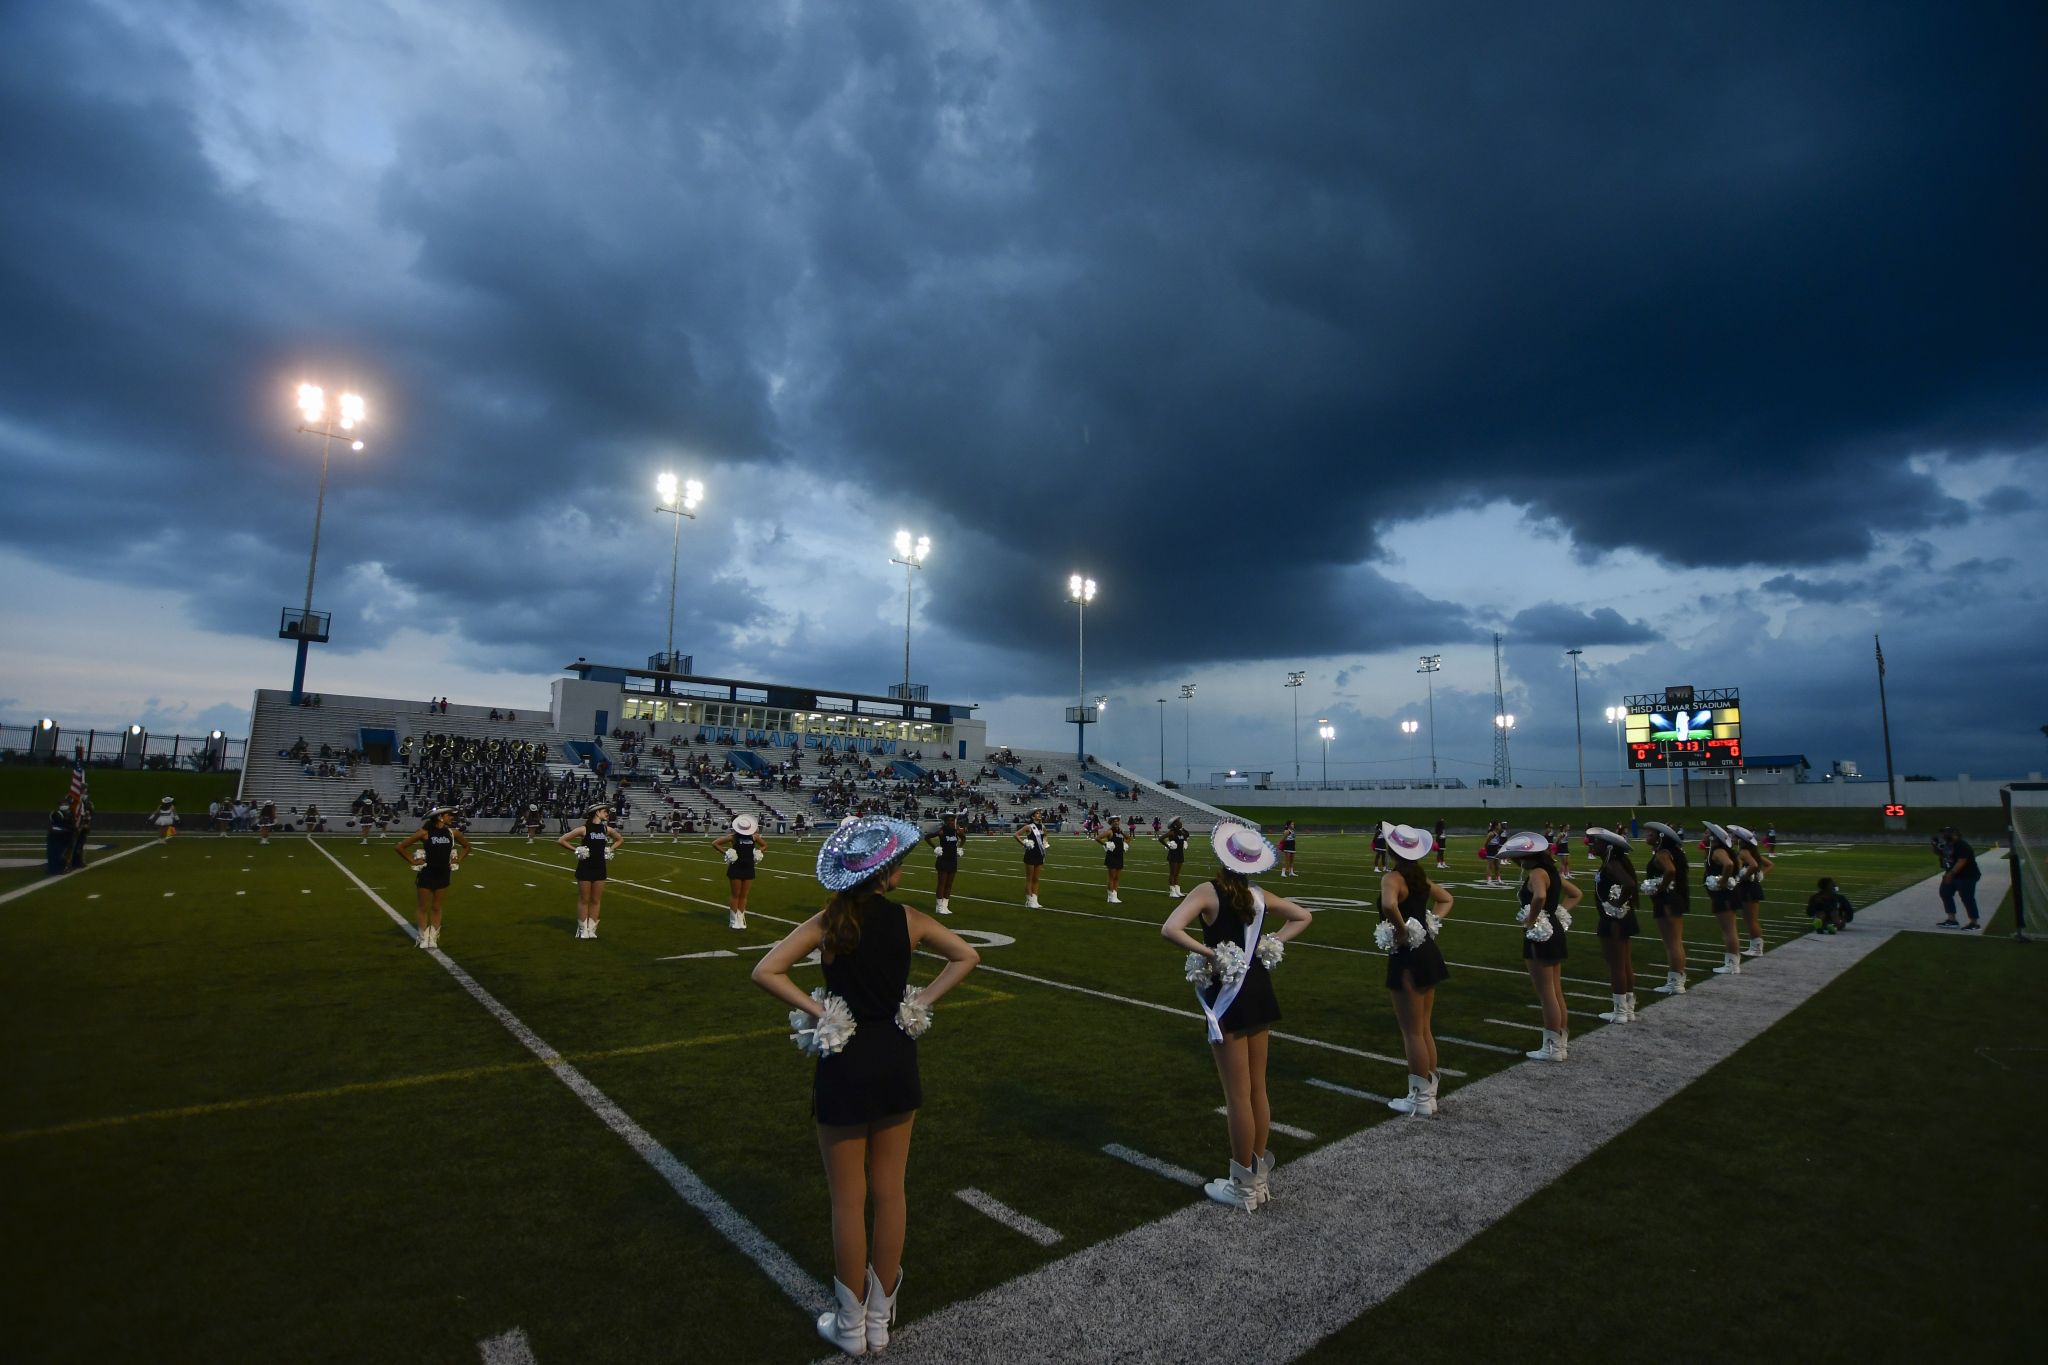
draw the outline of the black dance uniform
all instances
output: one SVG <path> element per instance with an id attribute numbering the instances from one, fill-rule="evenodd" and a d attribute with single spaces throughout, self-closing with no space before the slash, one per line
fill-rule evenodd
<path id="1" fill-rule="evenodd" d="M 1246 950 L 1249 961 L 1246 975 L 1232 1002 L 1219 1018 L 1219 1026 L 1226 1036 L 1256 1031 L 1280 1020 L 1281 1014 L 1268 970 L 1257 958 L 1254 944 L 1247 947 L 1245 939 L 1250 920 L 1240 920 L 1231 909 L 1220 881 L 1212 881 L 1219 908 L 1215 920 L 1203 925 L 1203 942 L 1212 949 L 1228 941 Z M 1221 982 L 1212 982 L 1198 991 L 1201 998 L 1212 1006 L 1223 989 Z"/>
<path id="2" fill-rule="evenodd" d="M 1178 873 L 1185 859 L 1185 855 L 1189 842 L 1189 836 L 1184 832 L 1169 832 L 1163 837 L 1170 874 L 1170 879 L 1174 884 L 1178 884 Z"/>
<path id="3" fill-rule="evenodd" d="M 1104 843 L 1105 853 L 1104 867 L 1109 870 L 1121 870 L 1124 866 L 1125 850 L 1127 839 L 1124 834 L 1112 832 L 1106 838 Z"/>
<path id="4" fill-rule="evenodd" d="M 727 877 L 733 881 L 752 881 L 756 875 L 756 844 L 754 836 L 734 833 L 731 847 L 737 857 L 727 867 Z"/>
<path id="5" fill-rule="evenodd" d="M 1743 900 L 1748 903 L 1762 904 L 1764 897 L 1764 877 L 1761 862 L 1759 861 L 1753 865 L 1744 867 L 1747 874 L 1740 888 Z M 1738 866 L 1742 866 L 1742 861 L 1738 856 Z"/>
<path id="6" fill-rule="evenodd" d="M 575 876 L 578 881 L 600 882 L 607 880 L 606 862 L 610 844 L 608 827 L 600 828 L 585 823 L 581 845 L 589 850 L 588 856 L 578 861 Z"/>
<path id="7" fill-rule="evenodd" d="M 539 834 L 543 829 L 545 822 L 544 813 L 538 810 L 529 810 L 524 817 L 525 827 L 530 836 Z"/>
<path id="8" fill-rule="evenodd" d="M 936 852 L 935 871 L 942 873 L 957 873 L 963 837 L 956 829 L 950 832 L 942 828 L 932 839 Z"/>
<path id="9" fill-rule="evenodd" d="M 1045 844 L 1046 836 L 1040 827 L 1034 825 L 1027 828 L 1024 849 L 1024 863 L 1028 866 L 1043 865 L 1045 860 Z"/>
<path id="10" fill-rule="evenodd" d="M 452 833 L 445 828 L 426 832 L 423 844 L 424 864 L 415 875 L 417 889 L 436 890 L 445 889 L 451 885 L 451 860 L 454 841 Z"/>
<path id="11" fill-rule="evenodd" d="M 1638 879 L 1630 866 L 1619 858 L 1604 858 L 1597 871 L 1595 885 L 1596 900 L 1600 908 L 1599 921 L 1596 932 L 1599 937 L 1629 939 L 1639 932 L 1637 916 L 1640 888 Z M 1609 889 L 1618 885 L 1623 889 L 1622 905 L 1626 907 L 1624 914 L 1617 916 L 1607 914 Z"/>
<path id="12" fill-rule="evenodd" d="M 822 964 L 826 989 L 846 1002 L 856 1021 L 856 1032 L 840 1052 L 818 1059 L 813 1085 L 813 1113 L 818 1123 L 831 1126 L 858 1125 L 917 1110 L 922 1104 L 916 1041 L 897 1028 L 895 1017 L 909 979 L 911 946 L 904 906 L 874 895 L 859 907 L 860 941 L 851 952 L 836 954 Z"/>
<path id="13" fill-rule="evenodd" d="M 1448 968 L 1434 935 L 1429 935 L 1419 947 L 1408 948 L 1405 932 L 1397 926 L 1396 934 L 1397 949 L 1388 955 L 1386 985 L 1390 991 L 1406 987 L 1418 992 L 1431 989 L 1449 977 Z M 1419 889 L 1412 889 L 1400 902 L 1401 913 L 1410 921 L 1426 923 L 1425 915 L 1430 906 L 1429 885 L 1426 878 Z M 1381 909 L 1380 918 L 1391 922 L 1393 917 Z"/>
<path id="14" fill-rule="evenodd" d="M 1672 869 L 1664 878 L 1661 886 L 1652 895 L 1653 914 L 1657 919 L 1682 917 L 1689 908 L 1689 867 L 1683 846 L 1660 849 L 1672 863 Z"/>
<path id="15" fill-rule="evenodd" d="M 1525 937 L 1523 941 L 1523 955 L 1525 960 L 1532 959 L 1545 962 L 1562 962 L 1567 958 L 1566 933 L 1555 915 L 1561 899 L 1561 875 L 1553 871 L 1548 871 L 1549 886 L 1541 913 L 1550 921 L 1552 932 L 1548 938 L 1540 942 Z M 1527 911 L 1532 899 L 1528 879 L 1526 873 L 1518 889 L 1521 906 Z"/>
<path id="16" fill-rule="evenodd" d="M 1741 866 L 1730 856 L 1730 869 L 1725 875 L 1714 873 L 1714 863 L 1710 852 L 1703 876 L 1715 876 L 1724 883 L 1721 889 L 1708 888 L 1711 907 L 1714 913 L 1738 913 L 1745 902 L 1746 893 L 1735 880 Z"/>
<path id="17" fill-rule="evenodd" d="M 1290 829 L 1283 832 L 1279 847 L 1279 851 L 1283 853 L 1292 853 L 1296 851 L 1296 836 L 1294 831 Z"/>

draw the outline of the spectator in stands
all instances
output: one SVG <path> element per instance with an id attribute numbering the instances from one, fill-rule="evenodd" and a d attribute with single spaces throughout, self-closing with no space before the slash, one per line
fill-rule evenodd
<path id="1" fill-rule="evenodd" d="M 1981 873 L 1973 848 L 1952 825 L 1943 829 L 1943 873 L 1938 889 L 1945 911 L 1945 918 L 1935 927 L 1959 927 L 1956 918 L 1956 902 L 1960 897 L 1968 917 L 1967 923 L 1960 926 L 1965 932 L 1980 929 L 1976 892 Z"/>

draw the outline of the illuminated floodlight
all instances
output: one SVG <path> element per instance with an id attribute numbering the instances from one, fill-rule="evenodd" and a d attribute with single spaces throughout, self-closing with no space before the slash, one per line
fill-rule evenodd
<path id="1" fill-rule="evenodd" d="M 1097 591 L 1097 584 L 1095 580 L 1075 573 L 1069 580 L 1069 594 L 1071 599 L 1084 604 L 1092 601 Z"/>
<path id="2" fill-rule="evenodd" d="M 339 396 L 339 406 L 340 424 L 344 430 L 351 429 L 365 417 L 365 406 L 360 394 L 345 393 Z"/>
<path id="3" fill-rule="evenodd" d="M 665 471 L 657 477 L 657 489 L 658 495 L 664 503 L 673 506 L 676 500 L 678 489 L 678 480 L 673 473 Z"/>
<path id="4" fill-rule="evenodd" d="M 1333 725 L 1326 720 L 1320 720 L 1318 724 L 1318 735 L 1325 742 L 1333 740 L 1336 733 Z"/>
<path id="5" fill-rule="evenodd" d="M 1109 702 L 1109 697 L 1105 695 L 1099 695 L 1096 699 L 1095 704 L 1098 714 L 1105 710 Z"/>
<path id="6" fill-rule="evenodd" d="M 321 420 L 325 412 L 325 391 L 319 386 L 307 383 L 299 386 L 297 392 L 297 401 L 304 420 L 308 423 L 315 423 Z"/>
<path id="7" fill-rule="evenodd" d="M 685 482 L 683 488 L 683 500 L 685 510 L 693 511 L 702 503 L 704 496 L 704 486 L 700 480 L 692 479 Z"/>
<path id="8" fill-rule="evenodd" d="M 1402 733 L 1411 736 L 1419 732 L 1421 722 L 1411 719 L 1401 721 L 1399 727 Z"/>
<path id="9" fill-rule="evenodd" d="M 38 727 L 41 730 L 47 732 L 54 728 L 54 722 L 52 718 L 45 717 L 40 720 Z"/>
<path id="10" fill-rule="evenodd" d="M 140 736 L 143 732 L 142 727 L 138 724 L 132 724 L 129 728 L 129 734 L 132 736 Z"/>
<path id="11" fill-rule="evenodd" d="M 1516 719 L 1512 714 L 1497 714 L 1493 720 L 1496 727 L 1505 730 L 1510 730 L 1515 727 Z"/>

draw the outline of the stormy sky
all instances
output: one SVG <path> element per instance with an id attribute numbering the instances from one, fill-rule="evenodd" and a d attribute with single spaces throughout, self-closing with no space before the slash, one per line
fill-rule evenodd
<path id="1" fill-rule="evenodd" d="M 1321 773 L 1314 721 L 1332 719 L 1331 776 L 1395 776 L 1420 762 L 1396 722 L 1425 714 L 1416 655 L 1439 652 L 1435 747 L 1449 775 L 1487 773 L 1496 631 L 1523 781 L 1575 771 L 1570 659 L 1580 645 L 1588 769 L 1613 767 L 1603 705 L 1675 682 L 1743 688 L 1751 749 L 1881 765 L 1870 635 L 1884 631 L 1900 770 L 2007 776 L 2046 767 L 2048 448 L 2048 22 L 2038 4 L 1710 5 L 543 3 L 539 0 L 17 0 L 0 11 L 0 616 L 0 719 L 240 728 L 252 687 L 290 680 L 277 614 L 302 596 L 319 451 L 293 428 L 296 383 L 360 390 L 371 409 L 365 452 L 335 458 L 315 602 L 336 617 L 311 687 L 541 707 L 547 678 L 574 657 L 637 662 L 663 647 L 672 525 L 651 506 L 658 471 L 703 479 L 708 501 L 682 534 L 677 643 L 705 672 L 879 691 L 900 676 L 905 585 L 888 549 L 899 525 L 937 544 L 916 585 L 913 673 L 940 697 L 983 704 L 996 739 L 1065 746 L 1059 714 L 1078 686 L 1068 572 L 1093 574 L 1085 691 L 1112 699 L 1090 747 L 1145 771 L 1166 768 L 1265 767 Z M 1294 733 L 1287 671 L 1307 672 Z"/>

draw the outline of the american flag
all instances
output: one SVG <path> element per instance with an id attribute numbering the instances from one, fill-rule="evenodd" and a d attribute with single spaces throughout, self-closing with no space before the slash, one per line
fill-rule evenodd
<path id="1" fill-rule="evenodd" d="M 1874 641 L 1876 641 L 1876 661 L 1880 678 L 1884 677 L 1886 672 L 1884 656 L 1881 645 L 1881 638 L 1874 635 Z"/>
<path id="2" fill-rule="evenodd" d="M 84 757 L 82 753 L 75 756 L 69 788 L 68 803 L 74 818 L 80 812 L 87 797 L 87 781 Z"/>

